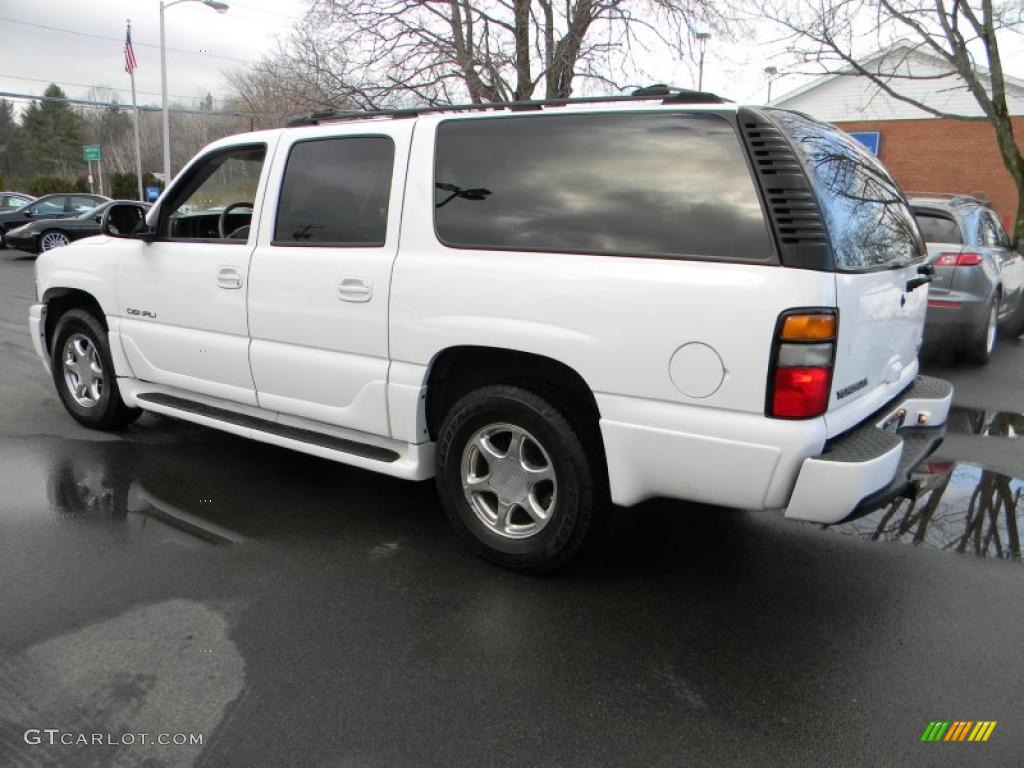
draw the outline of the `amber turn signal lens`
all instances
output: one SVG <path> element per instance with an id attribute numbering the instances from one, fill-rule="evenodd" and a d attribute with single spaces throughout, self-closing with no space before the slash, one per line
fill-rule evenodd
<path id="1" fill-rule="evenodd" d="M 799 315 L 790 315 L 785 318 L 781 334 L 782 340 L 790 341 L 799 340 L 827 340 L 835 338 L 836 322 L 835 314 L 801 314 Z"/>

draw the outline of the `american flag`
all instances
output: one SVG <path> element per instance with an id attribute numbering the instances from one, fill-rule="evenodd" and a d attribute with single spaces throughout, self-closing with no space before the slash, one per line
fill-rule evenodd
<path id="1" fill-rule="evenodd" d="M 130 24 L 127 29 L 126 40 L 124 45 L 125 65 L 125 71 L 130 74 L 137 68 L 137 62 L 135 57 L 131 40 L 130 29 Z"/>

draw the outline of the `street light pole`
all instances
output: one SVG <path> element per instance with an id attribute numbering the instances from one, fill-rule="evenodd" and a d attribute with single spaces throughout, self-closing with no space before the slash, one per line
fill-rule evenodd
<path id="1" fill-rule="evenodd" d="M 764 71 L 768 78 L 768 90 L 766 104 L 771 104 L 771 95 L 773 80 L 778 74 L 778 69 L 773 66 L 764 67 Z"/>
<path id="2" fill-rule="evenodd" d="M 711 38 L 711 34 L 707 32 L 697 32 L 695 36 L 699 43 L 700 47 L 699 68 L 698 91 L 703 91 L 703 74 L 706 43 Z"/>
<path id="3" fill-rule="evenodd" d="M 180 3 L 192 1 L 200 2 L 220 13 L 225 13 L 230 8 L 227 3 L 216 0 L 173 0 L 169 2 L 160 0 L 160 49 L 161 71 L 162 121 L 164 172 L 164 187 L 168 186 L 171 180 L 171 158 L 169 128 L 169 116 L 167 86 L 166 49 L 165 40 L 165 9 Z"/>

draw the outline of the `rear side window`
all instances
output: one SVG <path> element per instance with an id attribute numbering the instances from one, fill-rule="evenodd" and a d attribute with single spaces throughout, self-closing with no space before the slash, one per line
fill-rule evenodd
<path id="1" fill-rule="evenodd" d="M 925 242 L 963 244 L 963 239 L 959 224 L 952 218 L 941 214 L 922 211 L 915 211 L 915 215 Z"/>
<path id="2" fill-rule="evenodd" d="M 679 256 L 765 261 L 773 257 L 772 243 L 755 187 L 734 128 L 720 116 L 667 113 L 566 115 L 450 120 L 438 125 L 435 165 L 435 222 L 437 235 L 448 247 L 670 257 Z"/>
<path id="3" fill-rule="evenodd" d="M 282 185 L 274 236 L 274 246 L 310 245 L 379 247 L 385 244 L 394 152 L 394 144 L 390 138 L 381 136 L 362 136 L 311 140 L 295 143 L 290 152 Z"/>
<path id="4" fill-rule="evenodd" d="M 797 113 L 773 109 L 767 111 L 789 136 L 808 174 L 826 221 L 838 269 L 845 271 L 863 271 L 908 263 L 924 258 L 926 251 L 913 215 L 899 187 L 876 157 L 849 135 L 831 126 Z"/>

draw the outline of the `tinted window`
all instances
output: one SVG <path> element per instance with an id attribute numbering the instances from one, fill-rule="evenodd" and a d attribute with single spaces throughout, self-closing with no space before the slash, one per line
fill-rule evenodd
<path id="1" fill-rule="evenodd" d="M 915 216 L 920 227 L 923 238 L 927 242 L 961 244 L 963 240 L 959 225 L 954 219 L 940 214 L 916 211 Z"/>
<path id="2" fill-rule="evenodd" d="M 855 139 L 831 126 L 796 113 L 772 109 L 771 115 L 789 136 L 808 173 L 825 218 L 838 268 L 842 270 L 863 270 L 910 262 L 925 257 L 925 248 L 912 213 L 900 189 L 882 164 Z"/>
<path id="3" fill-rule="evenodd" d="M 394 151 L 393 141 L 386 137 L 348 137 L 306 141 L 294 144 L 290 152 L 282 185 L 274 238 L 275 245 L 290 245 L 383 246 L 385 241 Z"/>
<path id="4" fill-rule="evenodd" d="M 25 206 L 29 201 L 26 199 L 15 196 L 4 196 L 3 202 L 0 206 L 3 210 L 16 210 Z"/>
<path id="5" fill-rule="evenodd" d="M 734 129 L 722 118 L 668 113 L 632 113 L 476 119 L 444 122 L 438 127 L 435 166 L 435 217 L 437 234 L 445 244 L 458 247 L 665 256 L 683 255 L 764 260 L 772 256 L 770 237 L 755 187 Z"/>

